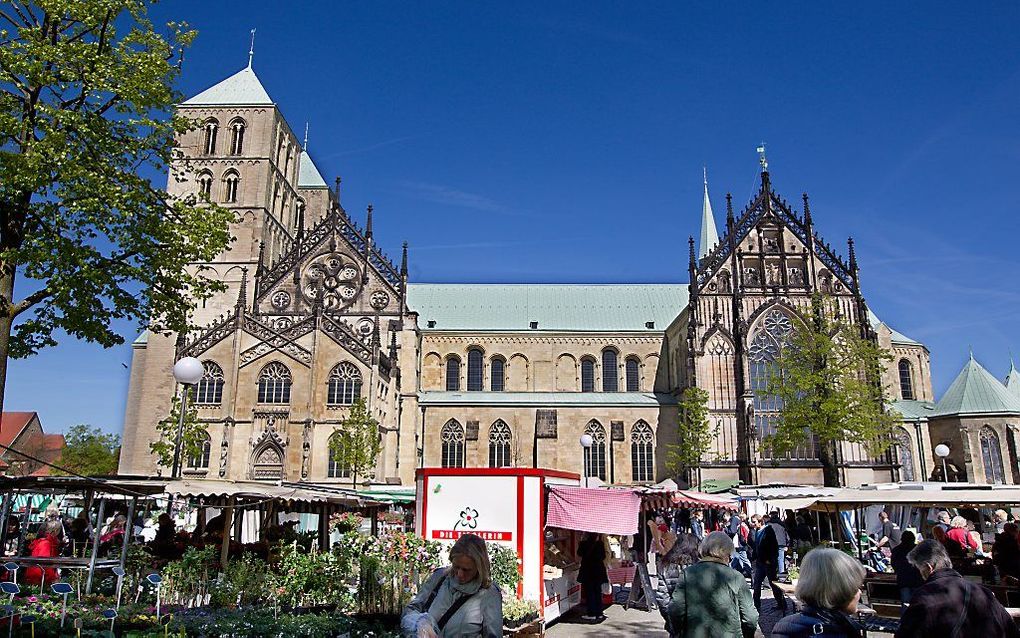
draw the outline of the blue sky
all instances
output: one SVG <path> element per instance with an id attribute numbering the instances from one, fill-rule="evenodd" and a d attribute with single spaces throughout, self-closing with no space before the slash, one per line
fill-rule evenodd
<path id="1" fill-rule="evenodd" d="M 702 168 L 707 165 L 712 198 L 720 223 L 727 191 L 741 207 L 757 185 L 757 144 L 766 141 L 774 187 L 792 203 L 808 191 L 817 229 L 834 246 L 854 235 L 868 303 L 883 320 L 931 348 L 936 394 L 941 395 L 966 360 L 968 348 L 997 376 L 1006 375 L 1010 349 L 1020 350 L 1020 215 L 1020 47 L 1015 43 L 1020 3 L 927 3 L 917 10 L 898 3 L 589 3 L 420 3 L 246 2 L 241 12 L 236 3 L 176 1 L 157 5 L 154 18 L 185 20 L 200 32 L 186 59 L 180 90 L 189 97 L 246 65 L 250 28 L 257 28 L 254 68 L 296 132 L 310 122 L 310 153 L 329 183 L 342 174 L 344 207 L 357 218 L 373 203 L 377 240 L 396 257 L 402 240 L 411 242 L 411 280 L 434 282 L 686 282 L 686 238 L 699 232 Z M 5 408 L 38 411 L 51 432 L 83 421 L 117 432 L 122 424 L 131 346 L 106 350 L 65 338 L 59 346 L 26 361 L 11 362 Z M 124 324 L 128 345 L 137 330 Z"/>

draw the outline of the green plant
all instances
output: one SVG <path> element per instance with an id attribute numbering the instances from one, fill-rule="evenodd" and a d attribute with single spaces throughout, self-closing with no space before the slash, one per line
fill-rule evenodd
<path id="1" fill-rule="evenodd" d="M 698 387 L 688 387 L 682 393 L 678 404 L 677 443 L 668 445 L 666 462 L 667 468 L 675 475 L 684 477 L 689 484 L 695 482 L 695 477 L 691 475 L 701 464 L 706 455 L 711 449 L 718 434 L 718 426 L 713 428 L 709 426 L 708 392 Z"/>
<path id="2" fill-rule="evenodd" d="M 374 466 L 381 447 L 378 422 L 369 412 L 365 400 L 359 397 L 355 400 L 341 426 L 329 439 L 330 456 L 338 466 L 346 469 L 351 473 L 352 485 L 356 486 L 358 476 L 363 475 Z"/>
<path id="3" fill-rule="evenodd" d="M 517 586 L 521 580 L 520 571 L 521 562 L 515 550 L 496 543 L 487 543 L 491 565 L 492 579 L 505 593 L 515 597 Z"/>
<path id="4" fill-rule="evenodd" d="M 269 567 L 263 560 L 245 553 L 241 558 L 230 561 L 220 580 L 213 585 L 211 593 L 210 604 L 214 606 L 251 605 L 261 601 L 269 595 L 266 588 L 269 572 Z"/>
<path id="5" fill-rule="evenodd" d="M 503 615 L 505 624 L 509 627 L 515 627 L 537 615 L 538 607 L 537 603 L 533 601 L 519 599 L 515 597 L 509 597 L 503 601 Z"/>
<path id="6" fill-rule="evenodd" d="M 163 581 L 161 588 L 163 600 L 169 603 L 185 605 L 200 605 L 204 603 L 212 570 L 217 560 L 216 548 L 208 547 L 204 549 L 188 548 L 180 560 L 169 562 L 162 572 Z"/>

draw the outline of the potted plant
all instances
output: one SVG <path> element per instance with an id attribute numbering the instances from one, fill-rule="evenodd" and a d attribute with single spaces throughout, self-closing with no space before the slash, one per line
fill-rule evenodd
<path id="1" fill-rule="evenodd" d="M 509 598 L 503 605 L 504 627 L 511 630 L 517 629 L 538 619 L 538 605 L 533 601 L 523 600 L 515 598 Z"/>

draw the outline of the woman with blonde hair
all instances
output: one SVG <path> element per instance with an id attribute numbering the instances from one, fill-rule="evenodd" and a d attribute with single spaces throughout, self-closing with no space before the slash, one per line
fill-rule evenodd
<path id="1" fill-rule="evenodd" d="M 501 591 L 492 581 L 490 560 L 484 540 L 473 534 L 463 534 L 450 549 L 450 567 L 437 569 L 426 581 L 404 611 L 401 624 L 402 634 L 410 638 L 501 638 L 503 621 Z"/>
<path id="2" fill-rule="evenodd" d="M 667 626 L 672 638 L 739 638 L 753 636 L 757 627 L 758 615 L 742 574 L 729 566 L 734 549 L 733 542 L 725 532 L 717 531 L 707 535 L 700 545 L 700 561 L 683 570 L 673 588 L 667 612 Z"/>
<path id="3" fill-rule="evenodd" d="M 851 617 L 856 611 L 866 570 L 858 561 L 840 550 L 822 548 L 809 551 L 803 559 L 796 588 L 796 594 L 803 604 L 800 612 L 782 619 L 774 626 L 772 638 L 805 638 L 820 635 L 832 638 L 860 638 L 862 634 L 861 628 Z"/>

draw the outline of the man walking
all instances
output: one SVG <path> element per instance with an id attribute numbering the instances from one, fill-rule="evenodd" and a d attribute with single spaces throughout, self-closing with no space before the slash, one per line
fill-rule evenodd
<path id="1" fill-rule="evenodd" d="M 748 555 L 750 529 L 743 519 L 743 515 L 739 514 L 734 514 L 730 522 L 730 528 L 734 530 L 733 536 L 734 544 L 734 553 L 731 563 L 731 567 L 739 571 L 746 577 L 752 576 L 752 567 Z"/>
<path id="2" fill-rule="evenodd" d="M 782 574 L 786 573 L 785 558 L 787 548 L 789 544 L 789 535 L 786 527 L 781 520 L 779 511 L 776 510 L 771 513 L 768 524 L 772 529 L 775 535 L 778 546 L 777 569 L 777 574 Z"/>
<path id="3" fill-rule="evenodd" d="M 773 527 L 765 522 L 760 516 L 756 515 L 751 518 L 754 536 L 753 544 L 754 568 L 752 580 L 752 590 L 754 606 L 760 611 L 761 607 L 761 588 L 763 581 L 767 580 L 772 591 L 778 607 L 785 616 L 787 609 L 787 604 L 782 590 L 777 586 L 778 574 L 779 547 Z"/>

